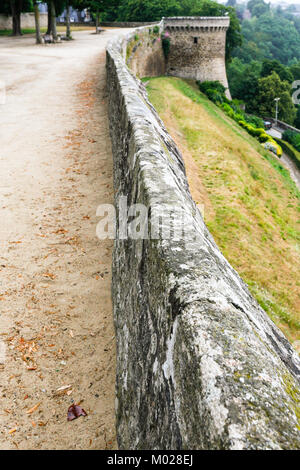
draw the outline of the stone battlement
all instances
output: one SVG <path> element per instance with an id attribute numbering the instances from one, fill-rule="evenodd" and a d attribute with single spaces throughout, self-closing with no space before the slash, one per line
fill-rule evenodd
<path id="1" fill-rule="evenodd" d="M 226 73 L 225 58 L 226 33 L 230 23 L 230 17 L 175 17 L 173 18 L 163 18 L 163 29 L 169 34 L 170 42 L 170 49 L 166 65 L 166 71 L 168 75 L 193 79 L 201 81 L 213 81 L 218 80 L 225 86 L 227 97 L 230 98 Z"/>
<path id="2" fill-rule="evenodd" d="M 164 29 L 167 31 L 193 31 L 225 31 L 229 28 L 230 22 L 229 17 L 167 17 L 163 19 Z"/>

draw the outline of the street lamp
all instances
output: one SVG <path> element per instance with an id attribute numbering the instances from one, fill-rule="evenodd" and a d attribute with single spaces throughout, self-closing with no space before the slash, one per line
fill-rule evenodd
<path id="1" fill-rule="evenodd" d="M 276 115 L 275 124 L 277 127 L 278 115 L 278 101 L 281 99 L 278 97 L 273 100 L 276 102 Z"/>

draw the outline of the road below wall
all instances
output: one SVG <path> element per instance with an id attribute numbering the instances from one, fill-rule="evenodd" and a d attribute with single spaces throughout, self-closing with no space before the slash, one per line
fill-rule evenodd
<path id="1" fill-rule="evenodd" d="M 282 158 L 281 156 L 280 161 L 289 171 L 290 175 L 292 179 L 295 183 L 298 189 L 300 190 L 300 172 L 297 166 L 292 159 L 292 158 L 287 155 L 287 154 L 283 153 Z M 273 128 L 267 131 L 267 133 L 273 137 L 281 139 L 282 137 L 282 131 L 284 130 L 277 130 Z"/>
<path id="2" fill-rule="evenodd" d="M 100 449 L 116 447 L 114 413 L 115 363 L 115 344 L 110 291 L 111 281 L 111 241 L 99 241 L 96 236 L 96 209 L 99 204 L 113 202 L 111 143 L 109 137 L 105 91 L 105 44 L 116 34 L 124 34 L 127 30 L 106 30 L 99 36 L 86 32 L 74 33 L 75 41 L 55 45 L 35 46 L 33 37 L 27 36 L 20 39 L 6 37 L 0 38 L 0 79 L 5 81 L 7 94 L 5 104 L 0 105 L 0 207 L 1 213 L 0 250 L 0 449 Z M 88 415 L 68 423 L 67 411 L 71 403 L 80 403 Z"/>

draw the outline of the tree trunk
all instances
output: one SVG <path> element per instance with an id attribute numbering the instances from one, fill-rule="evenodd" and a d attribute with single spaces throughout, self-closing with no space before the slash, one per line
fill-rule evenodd
<path id="1" fill-rule="evenodd" d="M 70 22 L 70 4 L 69 0 L 67 0 L 66 3 L 66 35 L 67 39 L 72 39 L 71 33 Z"/>
<path id="2" fill-rule="evenodd" d="M 96 15 L 96 34 L 99 34 L 99 29 L 98 31 L 99 25 L 99 11 L 97 8 Z"/>
<path id="3" fill-rule="evenodd" d="M 47 7 L 48 19 L 47 30 L 46 34 L 49 35 L 51 34 L 51 13 L 50 2 L 47 2 L 48 9 Z"/>
<path id="4" fill-rule="evenodd" d="M 10 0 L 10 4 L 12 16 L 12 21 L 13 31 L 12 35 L 14 36 L 18 36 L 22 35 L 21 28 L 21 16 L 22 4 L 22 0 Z"/>
<path id="5" fill-rule="evenodd" d="M 53 41 L 57 41 L 57 37 L 56 20 L 56 14 L 54 0 L 50 0 L 51 21 L 51 30 L 53 38 Z"/>
<path id="6" fill-rule="evenodd" d="M 34 0 L 34 8 L 35 20 L 36 38 L 36 43 L 38 44 L 42 44 L 42 38 L 40 30 L 40 14 L 38 4 L 36 0 Z"/>

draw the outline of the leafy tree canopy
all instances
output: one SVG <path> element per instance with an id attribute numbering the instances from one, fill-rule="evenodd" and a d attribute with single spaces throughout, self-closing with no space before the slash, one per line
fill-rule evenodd
<path id="1" fill-rule="evenodd" d="M 294 122 L 294 126 L 298 129 L 300 129 L 300 106 L 298 106 L 296 117 L 295 121 Z"/>
<path id="2" fill-rule="evenodd" d="M 227 33 L 226 54 L 227 60 L 230 60 L 233 48 L 240 46 L 242 41 L 239 21 L 237 17 L 235 9 L 229 6 L 226 6 L 210 0 L 125 0 L 121 0 L 117 19 L 120 21 L 154 21 L 159 20 L 164 16 L 219 16 L 230 15 L 230 27 Z"/>
<path id="3" fill-rule="evenodd" d="M 283 66 L 279 61 L 275 60 L 269 60 L 267 59 L 263 61 L 262 66 L 261 75 L 262 77 L 266 77 L 270 75 L 274 71 L 277 73 L 282 81 L 287 81 L 291 84 L 294 80 L 294 77 L 292 73 L 289 69 L 289 68 Z"/>
<path id="4" fill-rule="evenodd" d="M 0 13 L 9 14 L 10 16 L 11 12 L 11 9 L 10 0 L 1 0 L 0 3 Z M 22 0 L 21 3 L 21 11 L 24 12 L 32 12 L 33 10 L 33 0 Z"/>
<path id="5" fill-rule="evenodd" d="M 249 20 L 243 20 L 242 26 L 243 45 L 235 50 L 232 54 L 247 62 L 263 58 L 277 60 L 283 64 L 287 65 L 295 61 L 300 60 L 300 24 L 295 16 L 292 20 L 283 15 L 277 15 L 275 10 L 270 10 L 258 17 L 254 17 Z"/>
<path id="6" fill-rule="evenodd" d="M 258 17 L 262 15 L 270 10 L 270 5 L 264 2 L 264 0 L 250 0 L 247 5 L 247 7 L 250 11 L 252 15 Z"/>
<path id="7" fill-rule="evenodd" d="M 261 116 L 274 116 L 275 104 L 275 98 L 280 98 L 278 105 L 279 115 L 279 119 L 292 125 L 296 116 L 296 109 L 292 101 L 291 94 L 291 87 L 289 83 L 285 81 L 281 81 L 280 78 L 276 72 L 272 72 L 268 77 L 264 77 L 258 80 L 258 90 L 259 112 Z"/>

